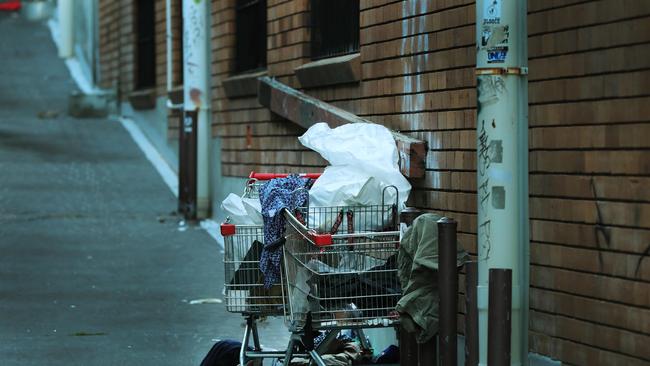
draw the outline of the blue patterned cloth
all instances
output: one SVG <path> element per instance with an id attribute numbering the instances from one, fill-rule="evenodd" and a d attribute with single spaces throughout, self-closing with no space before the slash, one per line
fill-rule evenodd
<path id="1" fill-rule="evenodd" d="M 291 175 L 286 178 L 280 178 L 271 180 L 260 187 L 259 194 L 262 209 L 262 213 L 264 225 L 264 246 L 260 260 L 260 269 L 264 275 L 264 284 L 265 288 L 269 288 L 280 281 L 280 268 L 282 256 L 282 245 L 284 242 L 285 220 L 282 213 L 285 208 L 293 212 L 297 208 L 305 205 L 308 199 L 308 188 L 310 180 L 307 178 L 301 178 L 297 175 Z"/>

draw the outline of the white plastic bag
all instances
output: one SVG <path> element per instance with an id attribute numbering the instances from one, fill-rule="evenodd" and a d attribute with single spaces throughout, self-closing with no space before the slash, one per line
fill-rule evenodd
<path id="1" fill-rule="evenodd" d="M 225 211 L 226 216 L 230 218 L 230 223 L 237 225 L 262 225 L 263 221 L 261 213 L 261 206 L 259 199 L 243 198 L 232 193 L 230 193 L 222 203 L 221 208 Z"/>
<path id="2" fill-rule="evenodd" d="M 305 146 L 317 152 L 331 164 L 326 169 L 310 190 L 310 206 L 335 206 L 382 205 L 383 188 L 391 185 L 396 187 L 399 194 L 399 199 L 394 189 L 387 189 L 385 193 L 385 204 L 393 204 L 397 201 L 399 211 L 403 208 L 410 192 L 411 186 L 407 179 L 401 174 L 398 164 L 398 153 L 394 139 L 390 131 L 381 125 L 365 123 L 348 124 L 332 129 L 325 123 L 317 123 L 298 139 Z"/>

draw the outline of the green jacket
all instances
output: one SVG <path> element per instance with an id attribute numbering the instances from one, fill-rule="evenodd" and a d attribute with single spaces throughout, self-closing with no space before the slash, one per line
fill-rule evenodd
<path id="1" fill-rule="evenodd" d="M 438 308 L 439 304 L 438 281 L 438 234 L 437 221 L 443 217 L 436 214 L 425 214 L 418 217 L 406 231 L 401 241 L 398 256 L 398 274 L 403 294 L 395 309 L 401 314 L 400 318 L 403 326 L 409 333 L 416 333 L 416 339 L 418 343 L 425 343 L 438 332 Z M 463 266 L 467 255 L 465 251 L 459 248 L 457 258 L 457 266 Z"/>

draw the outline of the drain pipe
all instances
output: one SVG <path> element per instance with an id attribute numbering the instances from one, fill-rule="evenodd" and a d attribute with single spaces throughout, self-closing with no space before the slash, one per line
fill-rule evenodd
<path id="1" fill-rule="evenodd" d="M 528 106 L 527 83 L 527 1 L 478 0 L 476 5 L 477 75 L 477 131 L 478 243 L 479 269 L 477 295 L 479 314 L 479 365 L 487 365 L 488 345 L 488 318 L 489 268 L 512 269 L 512 312 L 511 365 L 527 364 L 528 342 L 528 253 L 529 249 L 528 228 Z"/>
<path id="2" fill-rule="evenodd" d="M 183 59 L 184 91 L 184 112 L 187 117 L 189 112 L 195 112 L 198 117 L 197 165 L 197 218 L 208 218 L 210 206 L 209 171 L 209 147 L 211 134 L 210 123 L 210 100 L 209 96 L 210 88 L 209 41 L 209 0 L 183 0 L 183 42 L 184 46 Z"/>
<path id="3" fill-rule="evenodd" d="M 58 18 L 60 29 L 59 57 L 64 58 L 70 58 L 74 56 L 74 37 L 73 33 L 74 25 L 74 0 L 59 0 L 58 5 Z"/>

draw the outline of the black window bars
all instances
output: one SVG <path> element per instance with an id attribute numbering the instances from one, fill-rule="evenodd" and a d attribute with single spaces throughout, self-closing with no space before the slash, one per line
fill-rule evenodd
<path id="1" fill-rule="evenodd" d="M 311 58 L 314 60 L 358 52 L 359 50 L 359 0 L 311 0 Z"/>
<path id="2" fill-rule="evenodd" d="M 266 56 L 267 46 L 266 42 L 267 30 L 267 0 L 237 0 L 236 7 L 236 44 L 235 67 L 235 73 L 239 73 L 264 68 L 266 65 Z"/>
<path id="3" fill-rule="evenodd" d="M 138 0 L 136 4 L 136 22 L 135 26 L 136 50 L 135 89 L 142 89 L 154 87 L 156 83 L 156 69 L 155 30 L 155 4 L 154 0 Z"/>

